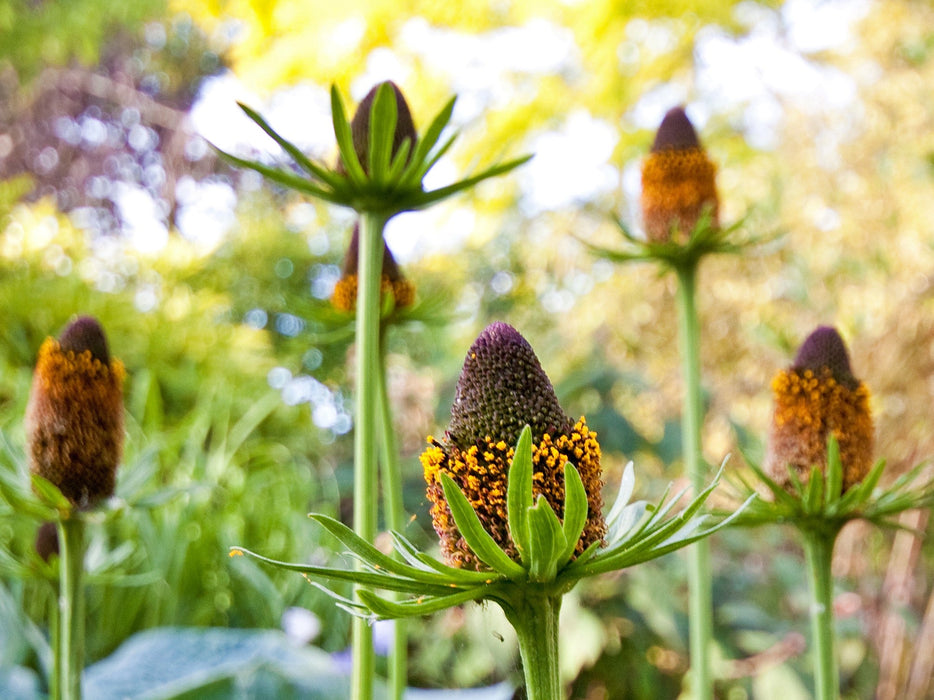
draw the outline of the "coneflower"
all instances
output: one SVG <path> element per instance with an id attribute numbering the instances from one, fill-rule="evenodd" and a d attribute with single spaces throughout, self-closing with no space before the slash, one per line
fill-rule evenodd
<path id="1" fill-rule="evenodd" d="M 831 434 L 836 438 L 840 452 L 843 491 L 862 481 L 872 468 L 874 437 L 874 430 L 869 404 L 869 389 L 853 375 L 846 347 L 838 332 L 830 327 L 822 326 L 817 328 L 802 344 L 791 367 L 780 372 L 772 382 L 775 405 L 765 469 L 771 478 L 780 484 L 789 485 L 790 479 L 789 466 L 801 482 L 806 482 L 812 467 L 817 466 L 825 471 L 827 463 L 827 440 Z"/>
<path id="2" fill-rule="evenodd" d="M 573 423 L 560 407 L 552 385 L 528 342 L 511 325 L 494 322 L 481 333 L 469 350 L 457 385 L 450 424 L 443 440 L 428 439 L 430 445 L 421 456 L 434 527 L 440 538 L 445 561 L 455 566 L 477 569 L 482 565 L 454 525 L 439 475 L 446 472 L 461 489 L 489 534 L 508 555 L 518 562 L 518 553 L 507 524 L 507 477 L 517 439 L 526 424 L 532 429 L 533 497 L 543 495 L 557 516 L 562 519 L 565 499 L 564 468 L 569 462 L 577 468 L 587 494 L 588 506 L 587 522 L 576 546 L 577 554 L 607 533 L 602 513 L 600 446 L 583 418 Z"/>
<path id="3" fill-rule="evenodd" d="M 365 173 L 369 174 L 370 129 L 371 113 L 377 93 L 382 85 L 390 85 L 395 97 L 397 114 L 391 149 L 392 157 L 396 154 L 404 142 L 408 140 L 410 149 L 414 146 L 417 140 L 417 134 L 408 104 L 400 88 L 392 81 L 376 84 L 360 102 L 351 122 L 351 131 L 354 150 Z M 345 166 L 342 159 L 338 159 L 337 172 L 345 173 Z"/>
<path id="4" fill-rule="evenodd" d="M 31 471 L 53 483 L 71 503 L 78 507 L 88 507 L 114 494 L 116 468 L 122 457 L 124 422 L 122 388 L 125 372 L 122 362 L 110 357 L 104 332 L 97 320 L 90 317 L 80 317 L 66 327 L 58 341 L 50 337 L 41 345 L 26 416 L 26 427 Z"/>
<path id="5" fill-rule="evenodd" d="M 331 296 L 331 303 L 337 309 L 351 314 L 356 308 L 358 281 L 359 224 L 355 223 L 350 243 L 344 258 L 342 273 Z M 396 308 L 404 308 L 412 305 L 415 297 L 415 285 L 403 276 L 399 266 L 388 247 L 384 242 L 381 282 L 381 294 L 391 294 Z"/>
<path id="6" fill-rule="evenodd" d="M 642 166 L 642 181 L 641 204 L 646 235 L 649 241 L 658 243 L 671 241 L 686 242 L 706 209 L 712 226 L 718 227 L 719 203 L 715 181 L 716 167 L 708 158 L 683 108 L 677 107 L 667 112 L 658 130 L 650 154 Z"/>

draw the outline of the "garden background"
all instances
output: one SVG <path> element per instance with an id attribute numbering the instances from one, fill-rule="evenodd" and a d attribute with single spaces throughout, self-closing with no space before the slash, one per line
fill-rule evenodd
<path id="1" fill-rule="evenodd" d="M 352 486 L 350 334 L 334 328 L 327 306 L 353 223 L 349 213 L 300 198 L 222 164 L 207 144 L 272 161 L 283 156 L 235 107 L 238 99 L 261 111 L 278 131 L 324 161 L 335 158 L 327 91 L 333 82 L 356 102 L 378 81 L 391 78 L 405 90 L 418 129 L 454 94 L 461 139 L 430 175 L 442 185 L 469 167 L 528 152 L 536 157 L 517 171 L 428 212 L 400 215 L 389 226 L 387 242 L 423 299 L 440 300 L 448 321 L 391 329 L 390 387 L 403 457 L 408 536 L 426 544 L 433 538 L 418 459 L 428 434 L 443 429 L 465 350 L 488 321 L 508 320 L 530 340 L 571 416 L 585 415 L 600 437 L 609 483 L 634 459 L 640 496 L 654 498 L 678 474 L 680 393 L 672 283 L 649 266 L 618 268 L 592 257 L 580 240 L 612 246 L 620 237 L 610 212 L 638 229 L 639 166 L 665 110 L 684 103 L 718 171 L 722 219 L 775 239 L 748 255 L 705 261 L 699 297 L 707 410 L 703 454 L 711 464 L 761 454 L 771 410 L 770 380 L 818 323 L 839 327 L 851 350 L 855 372 L 872 390 L 878 455 L 888 458 L 888 481 L 932 453 L 934 203 L 934 5 L 920 1 L 658 2 L 565 1 L 389 2 L 0 0 L 0 468 L 16 473 L 23 465 L 23 417 L 38 346 L 78 312 L 98 316 L 127 371 L 127 455 L 118 475 L 118 497 L 129 504 L 110 527 L 96 531 L 89 554 L 88 663 L 106 659 L 135 633 L 158 627 L 266 629 L 313 646 L 316 674 L 338 674 L 345 668 L 350 618 L 301 577 L 226 556 L 234 543 L 283 560 L 332 562 L 337 545 L 306 519 L 310 510 L 349 518 Z M 843 532 L 835 562 L 843 691 L 848 698 L 930 698 L 934 634 L 931 546 L 906 533 L 889 534 L 856 524 Z M 580 585 L 565 603 L 563 663 L 575 698 L 676 698 L 687 666 L 684 557 L 673 557 Z M 808 697 L 807 597 L 800 549 L 789 531 L 767 528 L 724 532 L 713 538 L 717 686 L 723 697 Z M 0 504 L 0 686 L 5 697 L 36 697 L 49 659 L 43 632 L 52 589 L 32 548 L 37 525 Z M 520 678 L 508 626 L 494 610 L 475 606 L 412 623 L 410 683 L 415 687 L 492 686 Z M 279 638 L 263 637 L 276 651 L 211 679 L 220 693 L 261 683 L 300 695 L 306 678 L 274 660 Z M 904 524 L 926 530 L 927 513 L 910 513 Z"/>

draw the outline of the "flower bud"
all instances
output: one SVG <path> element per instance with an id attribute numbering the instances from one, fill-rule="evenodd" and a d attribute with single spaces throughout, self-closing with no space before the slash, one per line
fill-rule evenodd
<path id="1" fill-rule="evenodd" d="M 576 554 L 607 534 L 602 512 L 600 449 L 595 433 L 589 430 L 583 417 L 574 424 L 561 409 L 551 383 L 529 344 L 513 327 L 501 322 L 489 325 L 469 349 L 457 386 L 450 424 L 442 442 L 429 437 L 429 446 L 421 456 L 434 527 L 441 540 L 443 556 L 451 565 L 476 569 L 482 566 L 456 528 L 441 486 L 440 473 L 447 473 L 465 494 L 487 531 L 505 552 L 518 562 L 518 553 L 507 528 L 507 479 L 516 440 L 526 424 L 532 428 L 533 496 L 543 495 L 559 518 L 563 518 L 564 496 L 564 466 L 570 462 L 577 468 L 588 496 L 588 519 L 576 548 Z"/>
<path id="2" fill-rule="evenodd" d="M 869 405 L 869 390 L 852 373 L 846 346 L 837 331 L 830 327 L 818 327 L 802 344 L 791 367 L 779 373 L 772 382 L 775 404 L 765 468 L 770 478 L 789 487 L 791 480 L 787 467 L 791 466 L 801 482 L 806 482 L 813 465 L 826 471 L 828 438 L 832 433 L 838 442 L 843 472 L 843 492 L 859 482 L 870 472 L 873 457 L 874 431 Z"/>
<path id="3" fill-rule="evenodd" d="M 359 223 L 355 223 L 350 243 L 345 255 L 341 277 L 335 286 L 330 302 L 337 310 L 349 313 L 355 312 L 358 284 Z M 396 308 L 411 306 L 415 297 L 415 286 L 404 277 L 398 264 L 384 241 L 381 283 L 381 294 L 392 294 Z"/>
<path id="4" fill-rule="evenodd" d="M 103 330 L 95 318 L 79 317 L 65 329 L 59 341 L 49 338 L 41 345 L 26 415 L 26 427 L 31 470 L 54 484 L 77 507 L 91 506 L 114 493 L 116 468 L 122 457 L 124 419 L 122 389 L 125 371 L 121 362 L 110 357 Z"/>
<path id="5" fill-rule="evenodd" d="M 351 121 L 351 132 L 355 153 L 365 173 L 369 174 L 369 141 L 370 117 L 374 101 L 379 89 L 383 84 L 387 84 L 392 88 L 396 100 L 397 116 L 391 152 L 393 157 L 406 139 L 410 140 L 410 147 L 414 148 L 417 135 L 409 107 L 402 92 L 396 84 L 390 81 L 386 81 L 375 86 L 370 90 L 360 103 Z M 340 160 L 337 167 L 339 172 L 345 172 L 344 162 Z"/>
<path id="6" fill-rule="evenodd" d="M 683 108 L 677 107 L 667 112 L 657 132 L 650 154 L 643 164 L 641 203 L 644 224 L 648 240 L 654 242 L 669 242 L 673 237 L 681 243 L 690 236 L 705 209 L 709 209 L 712 227 L 718 226 L 719 204 L 715 181 L 716 168 L 701 146 L 696 133 Z"/>
<path id="7" fill-rule="evenodd" d="M 38 529 L 34 545 L 36 551 L 43 560 L 48 562 L 53 555 L 58 556 L 60 552 L 56 523 L 47 521 L 42 523 Z"/>

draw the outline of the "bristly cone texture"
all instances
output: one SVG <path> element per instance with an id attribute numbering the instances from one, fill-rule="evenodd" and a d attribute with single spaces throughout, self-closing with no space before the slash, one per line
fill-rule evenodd
<path id="1" fill-rule="evenodd" d="M 121 362 L 110 357 L 103 329 L 95 319 L 81 316 L 66 328 L 59 341 L 49 338 L 41 345 L 26 416 L 26 427 L 31 471 L 54 483 L 76 507 L 88 507 L 114 494 L 116 469 L 122 457 L 124 426 L 122 388 L 125 372 Z"/>
<path id="2" fill-rule="evenodd" d="M 826 470 L 828 437 L 832 433 L 838 442 L 843 470 L 843 492 L 862 481 L 873 466 L 874 428 L 869 406 L 869 390 L 852 373 L 846 346 L 837 331 L 830 327 L 818 327 L 802 344 L 791 367 L 779 373 L 772 382 L 775 404 L 765 468 L 771 479 L 790 488 L 791 481 L 788 466 L 792 467 L 800 482 L 805 483 L 813 465 Z"/>
<path id="3" fill-rule="evenodd" d="M 355 312 L 358 284 L 359 223 L 355 223 L 350 243 L 344 259 L 341 277 L 337 283 L 331 297 L 331 303 L 337 310 L 349 313 Z M 392 294 L 396 308 L 403 308 L 413 305 L 415 297 L 415 285 L 404 277 L 398 264 L 384 241 L 381 283 L 381 294 Z"/>
<path id="4" fill-rule="evenodd" d="M 370 116 L 377 92 L 384 83 L 379 83 L 370 90 L 360 103 L 351 121 L 351 132 L 355 152 L 364 171 L 369 175 L 369 140 Z M 393 158 L 405 140 L 410 140 L 410 147 L 414 148 L 417 136 L 410 109 L 402 92 L 396 84 L 390 81 L 386 81 L 392 89 L 396 98 L 397 116 L 391 151 Z M 345 167 L 342 159 L 338 164 L 338 172 L 345 173 Z"/>
<path id="5" fill-rule="evenodd" d="M 474 569 L 484 567 L 457 531 L 441 487 L 440 472 L 447 473 L 462 490 L 492 537 L 514 560 L 520 559 L 508 532 L 506 496 L 508 470 L 513 457 L 514 445 L 525 425 L 531 426 L 533 445 L 533 493 L 544 495 L 559 518 L 563 518 L 565 464 L 570 462 L 578 469 L 588 496 L 588 520 L 576 549 L 578 554 L 591 543 L 602 540 L 607 530 L 602 514 L 602 474 L 599 443 L 582 418 L 574 424 L 561 409 L 551 383 L 528 342 L 510 325 L 496 322 L 487 327 L 470 348 L 458 381 L 450 424 L 443 441 L 428 437 L 429 446 L 421 456 L 434 527 L 441 540 L 443 556 L 451 565 Z"/>
<path id="6" fill-rule="evenodd" d="M 649 241 L 658 243 L 671 241 L 674 233 L 678 243 L 687 240 L 705 209 L 709 209 L 712 227 L 719 226 L 719 202 L 715 181 L 716 169 L 701 146 L 695 130 L 682 107 L 676 107 L 667 112 L 657 132 L 650 154 L 643 165 L 641 204 L 645 229 Z"/>

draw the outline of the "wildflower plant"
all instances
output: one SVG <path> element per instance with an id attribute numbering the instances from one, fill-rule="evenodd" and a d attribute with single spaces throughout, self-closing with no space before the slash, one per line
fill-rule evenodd
<path id="1" fill-rule="evenodd" d="M 388 471 L 384 479 L 389 527 L 401 530 L 404 520 L 401 496 L 392 431 L 381 358 L 382 278 L 386 271 L 383 231 L 387 221 L 400 212 L 420 210 L 464 191 L 482 181 L 505 173 L 529 160 L 526 156 L 499 164 L 447 186 L 427 191 L 422 184 L 426 174 L 450 149 L 457 134 L 442 138 L 453 114 L 454 99 L 450 99 L 419 138 L 402 91 L 390 81 L 375 86 L 361 102 L 351 121 L 336 86 L 331 89 L 332 120 L 339 153 L 336 167 L 330 168 L 307 157 L 299 148 L 278 134 L 257 112 L 241 104 L 241 109 L 283 149 L 299 170 L 272 167 L 222 152 L 232 164 L 256 171 L 272 181 L 303 194 L 355 210 L 360 217 L 356 267 L 355 328 L 357 384 L 354 441 L 354 528 L 366 543 L 375 540 L 378 506 L 375 486 L 379 482 L 376 436 L 382 434 L 383 461 Z M 352 698 L 370 698 L 375 668 L 371 629 L 360 620 L 354 622 L 353 637 L 354 668 L 351 685 Z M 398 625 L 390 673 L 392 697 L 401 698 L 405 682 L 404 643 L 402 627 Z M 347 289 L 339 298 L 339 303 L 348 302 L 351 295 Z M 392 295 L 384 296 L 391 302 L 399 301 Z"/>
<path id="2" fill-rule="evenodd" d="M 762 240 L 740 236 L 742 221 L 727 227 L 720 226 L 719 199 L 715 181 L 716 167 L 709 158 L 683 108 L 675 107 L 667 112 L 658 129 L 649 154 L 643 163 L 641 205 L 645 237 L 632 234 L 621 219 L 615 219 L 625 241 L 624 248 L 610 249 L 583 242 L 595 255 L 619 263 L 650 262 L 675 272 L 678 282 L 678 319 L 684 393 L 682 416 L 682 451 L 684 467 L 695 493 L 701 492 L 709 476 L 701 451 L 701 430 L 703 419 L 700 385 L 700 333 L 696 303 L 697 276 L 702 258 L 714 254 L 740 254 Z M 689 552 L 690 626 L 690 645 L 692 680 L 696 699 L 713 700 L 713 681 L 711 667 L 712 623 L 712 591 L 709 543 L 701 542 Z"/>
<path id="3" fill-rule="evenodd" d="M 925 464 L 919 464 L 885 488 L 879 487 L 886 461 L 873 461 L 874 434 L 867 387 L 854 376 L 845 344 L 835 328 L 819 327 L 803 342 L 792 365 L 778 373 L 772 383 L 775 405 L 764 467 L 747 460 L 757 479 L 753 482 L 736 474 L 734 479 L 739 496 L 744 499 L 757 492 L 765 492 L 734 521 L 739 527 L 789 523 L 799 531 L 803 543 L 812 598 L 811 623 L 816 696 L 820 700 L 835 700 L 840 696 L 834 637 L 832 555 L 837 535 L 848 522 L 859 519 L 887 528 L 901 528 L 896 516 L 907 510 L 934 506 L 934 478 L 923 479 Z"/>
<path id="4" fill-rule="evenodd" d="M 528 342 L 513 327 L 497 322 L 488 327 L 470 348 L 457 387 L 450 424 L 442 440 L 430 437 L 422 459 L 433 525 L 441 541 L 442 561 L 422 552 L 398 530 L 391 533 L 400 560 L 382 552 L 342 523 L 321 514 L 311 517 L 334 536 L 363 564 L 357 571 L 271 560 L 239 547 L 232 548 L 231 555 L 249 555 L 277 567 L 298 571 L 313 581 L 351 581 L 369 586 L 351 600 L 325 588 L 344 608 L 365 621 L 423 616 L 474 600 L 498 603 L 517 633 L 528 695 L 531 700 L 556 700 L 562 696 L 558 662 L 558 619 L 562 598 L 580 579 L 637 565 L 703 539 L 730 523 L 730 516 L 714 521 L 699 512 L 719 480 L 719 475 L 677 514 L 672 513 L 684 495 L 666 492 L 657 504 L 631 500 L 635 480 L 632 463 L 626 468 L 615 503 L 604 517 L 599 443 L 583 418 L 573 422 L 560 408 L 552 386 Z M 402 601 L 369 589 L 406 594 Z"/>
<path id="5" fill-rule="evenodd" d="M 122 363 L 110 355 L 104 331 L 96 319 L 81 316 L 67 326 L 58 340 L 49 337 L 40 349 L 26 414 L 27 452 L 32 494 L 4 478 L 0 483 L 0 492 L 16 511 L 43 521 L 37 531 L 36 552 L 45 560 L 58 556 L 58 599 L 51 613 L 54 660 L 50 689 L 51 698 L 80 699 L 85 642 L 84 565 L 87 523 L 114 493 L 117 466 L 122 458 L 124 434 L 124 412 L 122 390 L 125 373 Z"/>

